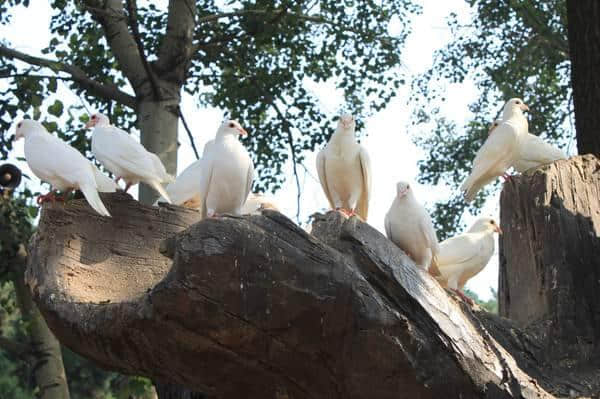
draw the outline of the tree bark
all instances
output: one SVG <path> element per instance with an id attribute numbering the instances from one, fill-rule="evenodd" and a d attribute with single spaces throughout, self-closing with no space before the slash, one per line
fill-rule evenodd
<path id="1" fill-rule="evenodd" d="M 149 100 L 140 102 L 138 109 L 138 124 L 141 132 L 140 139 L 142 144 L 149 151 L 156 154 L 162 161 L 168 173 L 175 175 L 177 170 L 178 130 L 178 116 L 176 110 L 180 100 L 178 92 L 173 100 L 163 101 Z M 155 202 L 159 195 L 155 190 L 144 184 L 140 184 L 139 193 L 140 202 L 147 204 L 151 204 Z"/>
<path id="2" fill-rule="evenodd" d="M 66 346 L 108 368 L 179 384 L 204 393 L 207 398 L 333 398 L 460 397 L 464 398 L 567 397 L 571 395 L 590 395 L 599 391 L 598 368 L 575 369 L 554 362 L 548 347 L 540 345 L 539 336 L 508 321 L 458 302 L 379 232 L 354 218 L 348 220 L 334 212 L 316 217 L 311 236 L 276 212 L 266 211 L 261 215 L 200 220 L 197 212 L 173 206 L 152 207 L 140 205 L 121 193 L 102 196 L 114 218 L 101 218 L 82 200 L 44 206 L 26 278 L 51 328 Z"/>
<path id="3" fill-rule="evenodd" d="M 33 301 L 29 289 L 25 286 L 23 273 L 26 265 L 26 256 L 24 248 L 15 263 L 14 271 L 17 273 L 13 279 L 18 304 L 25 323 L 28 325 L 28 335 L 31 355 L 34 361 L 34 378 L 38 390 L 37 397 L 41 399 L 68 399 L 70 396 L 59 342 L 49 329 L 42 315 Z"/>
<path id="4" fill-rule="evenodd" d="M 590 154 L 600 155 L 600 114 L 597 109 L 600 103 L 600 79 L 598 79 L 598 69 L 600 65 L 600 10 L 600 3 L 596 0 L 567 0 L 568 33 L 571 64 L 571 79 L 572 85 L 578 150 L 579 154 Z"/>
<path id="5" fill-rule="evenodd" d="M 501 196 L 501 227 L 505 233 L 500 240 L 499 313 L 513 320 L 520 326 L 536 333 L 540 340 L 539 345 L 552 348 L 549 358 L 561 363 L 570 362 L 572 366 L 575 358 L 581 366 L 597 358 L 600 338 L 600 160 L 592 155 L 586 155 L 547 165 L 533 172 L 515 178 L 513 183 L 506 184 Z"/>

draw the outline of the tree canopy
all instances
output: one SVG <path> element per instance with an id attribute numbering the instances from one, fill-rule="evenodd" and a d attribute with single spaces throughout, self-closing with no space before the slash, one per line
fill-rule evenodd
<path id="1" fill-rule="evenodd" d="M 500 113 L 504 101 L 513 97 L 521 97 L 530 106 L 529 129 L 532 134 L 540 135 L 564 147 L 574 138 L 572 94 L 570 76 L 569 44 L 567 38 L 566 0 L 541 1 L 503 0 L 467 0 L 475 15 L 467 25 L 454 14 L 447 20 L 455 38 L 446 46 L 435 53 L 432 67 L 413 81 L 412 99 L 416 104 L 413 120 L 415 126 L 434 127 L 430 133 L 422 134 L 424 128 L 419 129 L 417 144 L 426 151 L 426 157 L 419 164 L 421 184 L 445 183 L 456 189 L 467 176 L 476 152 L 486 138 L 489 125 Z M 465 126 L 458 126 L 439 110 L 446 100 L 444 83 L 463 82 L 468 79 L 474 81 L 481 95 L 469 108 L 473 116 Z M 459 227 L 462 215 L 467 206 L 458 193 L 455 197 L 436 205 L 433 214 L 441 240 L 451 234 Z M 487 187 L 469 209 L 476 213 L 494 187 Z"/>
<path id="2" fill-rule="evenodd" d="M 323 82 L 332 78 L 343 91 L 346 109 L 358 115 L 364 115 L 382 108 L 405 81 L 400 68 L 400 49 L 409 31 L 409 16 L 420 9 L 409 0 L 396 0 L 383 3 L 327 0 L 303 2 L 281 1 L 171 1 L 167 10 L 159 8 L 151 2 L 139 5 L 134 2 L 89 0 L 78 2 L 56 0 L 52 3 L 51 36 L 44 51 L 46 58 L 33 57 L 10 48 L 10 43 L 3 42 L 0 48 L 0 74 L 7 84 L 2 94 L 9 100 L 0 104 L 0 128 L 6 132 L 19 110 L 36 118 L 43 117 L 51 131 L 55 131 L 82 150 L 88 148 L 81 122 L 86 118 L 82 104 L 65 107 L 56 96 L 58 79 L 63 81 L 94 109 L 107 113 L 115 124 L 130 130 L 136 122 L 136 109 L 140 103 L 149 99 L 171 102 L 175 114 L 180 100 L 179 87 L 195 97 L 199 107 L 212 106 L 220 108 L 249 128 L 250 134 L 246 143 L 253 154 L 259 175 L 257 186 L 261 190 L 278 188 L 282 181 L 282 167 L 290 155 L 297 161 L 302 160 L 302 150 L 315 150 L 331 133 L 326 127 L 334 115 L 326 115 L 313 94 L 306 89 L 305 81 Z M 20 4 L 35 9 L 28 1 L 12 0 L 3 5 L 1 23 L 10 22 L 10 7 Z M 0 150 L 5 155 L 11 148 L 10 139 L 4 136 Z M 389 26 L 394 19 L 399 27 L 390 35 Z M 58 123 L 58 118 L 66 114 L 66 124 Z M 213 135 L 210 130 L 201 134 Z M 199 127 L 192 127 L 196 135 Z"/>

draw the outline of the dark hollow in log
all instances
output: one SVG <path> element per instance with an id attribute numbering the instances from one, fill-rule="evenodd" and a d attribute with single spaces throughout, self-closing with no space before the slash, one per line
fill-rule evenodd
<path id="1" fill-rule="evenodd" d="M 378 231 L 355 218 L 347 219 L 335 212 L 317 216 L 310 235 L 277 212 L 265 211 L 260 215 L 211 219 L 198 222 L 197 212 L 169 206 L 157 208 L 141 205 L 122 193 L 102 196 L 113 218 L 99 218 L 83 200 L 45 206 L 32 244 L 27 279 L 38 303 L 56 337 L 73 350 L 112 370 L 148 376 L 155 380 L 182 385 L 203 393 L 206 398 L 510 398 L 557 397 L 596 392 L 599 384 L 580 384 L 578 374 L 567 368 L 549 368 L 545 349 L 536 344 L 537 337 L 519 329 L 507 320 L 468 307 L 451 296 Z"/>
<path id="2" fill-rule="evenodd" d="M 570 367 L 597 359 L 600 334 L 600 160 L 592 155 L 586 155 L 548 165 L 514 179 L 513 183 L 506 184 L 501 196 L 501 214 L 502 228 L 506 233 L 500 240 L 499 310 L 501 315 L 514 320 L 517 324 L 538 336 L 540 346 L 552 348 L 549 354 L 554 361 Z"/>

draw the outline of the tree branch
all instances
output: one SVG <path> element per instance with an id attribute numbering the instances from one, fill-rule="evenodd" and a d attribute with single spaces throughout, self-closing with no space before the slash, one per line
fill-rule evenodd
<path id="1" fill-rule="evenodd" d="M 120 0 L 84 0 L 87 9 L 96 20 L 100 23 L 105 33 L 105 36 L 112 52 L 117 60 L 123 73 L 128 79 L 138 96 L 147 95 L 150 87 L 146 88 L 145 85 L 151 81 L 143 64 L 142 58 L 135 40 L 129 30 L 123 4 Z"/>
<path id="2" fill-rule="evenodd" d="M 157 101 L 161 101 L 161 96 L 158 83 L 150 65 L 147 60 L 139 31 L 136 0 L 126 0 L 127 9 L 128 9 L 129 24 L 141 58 L 142 63 L 150 80 L 154 97 Z"/>
<path id="3" fill-rule="evenodd" d="M 196 13 L 196 6 L 194 0 L 170 0 L 168 8 L 167 32 L 158 53 L 158 59 L 155 65 L 156 69 L 163 79 L 175 82 L 181 85 L 184 83 L 188 72 L 188 67 L 194 54 L 193 40 L 194 36 Z"/>
<path id="4" fill-rule="evenodd" d="M 292 125 L 282 112 L 273 100 L 272 104 L 276 112 L 284 124 L 287 128 L 287 137 L 290 148 L 293 165 L 293 171 L 297 188 L 297 205 L 296 218 L 299 224 L 300 220 L 300 213 L 301 193 L 301 189 L 297 167 L 297 161 L 295 152 L 293 136 L 291 131 Z"/>
<path id="5" fill-rule="evenodd" d="M 193 150 L 196 157 L 196 159 L 200 159 L 200 157 L 197 149 L 195 143 L 194 138 L 191 131 L 188 126 L 186 121 L 182 113 L 181 108 L 180 106 L 177 106 L 177 111 L 178 115 L 181 120 L 190 140 L 191 145 Z"/>
<path id="6" fill-rule="evenodd" d="M 70 75 L 70 79 L 86 90 L 106 100 L 113 100 L 129 107 L 135 109 L 137 104 L 134 97 L 120 90 L 116 85 L 107 83 L 101 83 L 94 80 L 87 76 L 83 70 L 76 66 L 44 58 L 32 56 L 7 47 L 0 44 L 0 56 L 10 59 L 16 59 L 30 64 L 50 69 L 55 73 L 63 72 Z M 56 78 L 62 78 L 57 75 Z"/>

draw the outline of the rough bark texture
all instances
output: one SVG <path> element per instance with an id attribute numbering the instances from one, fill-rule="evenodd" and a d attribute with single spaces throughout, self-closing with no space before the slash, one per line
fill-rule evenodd
<path id="1" fill-rule="evenodd" d="M 521 331 L 507 320 L 468 308 L 451 297 L 427 274 L 416 268 L 406 255 L 376 230 L 354 218 L 347 220 L 334 211 L 316 218 L 311 236 L 277 212 L 265 211 L 264 215 L 210 219 L 195 224 L 197 212 L 169 206 L 156 208 L 140 205 L 121 193 L 102 196 L 114 218 L 98 217 L 83 200 L 45 206 L 38 231 L 32 242 L 32 255 L 27 274 L 29 284 L 51 328 L 68 347 L 108 368 L 182 385 L 204 393 L 206 398 L 393 398 L 487 397 L 494 398 L 569 396 L 597 392 L 598 379 L 589 386 L 581 382 L 579 371 L 548 364 L 547 348 L 537 345 L 538 336 Z"/>
<path id="2" fill-rule="evenodd" d="M 567 0 L 569 51 L 571 62 L 571 79 L 573 90 L 573 96 L 578 150 L 579 154 L 590 154 L 600 155 L 600 114 L 597 109 L 600 102 L 600 79 L 598 79 L 598 69 L 600 65 L 600 2 L 596 0 Z"/>
<path id="3" fill-rule="evenodd" d="M 516 323 L 539 337 L 538 346 L 552 348 L 548 355 L 559 365 L 582 367 L 598 358 L 598 348 L 600 336 L 600 160 L 592 155 L 586 155 L 548 165 L 514 179 L 512 183 L 505 184 L 501 197 L 501 221 L 504 234 L 500 239 L 499 311 L 501 315 L 513 319 Z"/>

